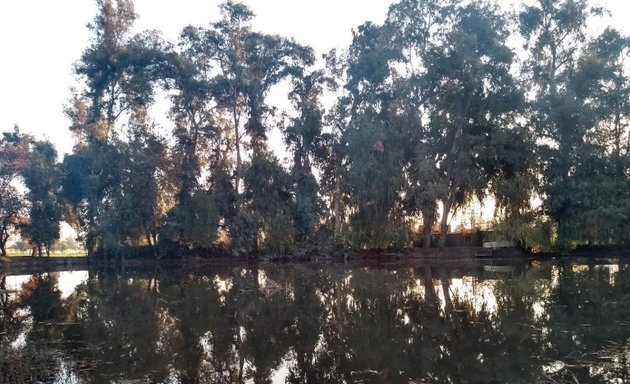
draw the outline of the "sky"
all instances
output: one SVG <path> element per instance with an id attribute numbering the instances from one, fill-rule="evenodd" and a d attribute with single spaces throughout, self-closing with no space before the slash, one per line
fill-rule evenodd
<path id="1" fill-rule="evenodd" d="M 90 32 L 85 25 L 94 19 L 96 8 L 94 0 L 0 0 L 0 49 L 2 53 L 0 61 L 0 131 L 10 130 L 17 123 L 22 131 L 32 133 L 38 138 L 49 138 L 62 154 L 70 152 L 73 142 L 62 107 L 70 98 L 70 88 L 79 84 L 72 72 L 73 66 L 89 43 Z M 381 23 L 384 19 L 391 0 L 244 0 L 257 15 L 253 22 L 253 29 L 294 38 L 300 43 L 312 46 L 319 55 L 334 48 L 346 48 L 352 39 L 352 29 L 368 20 Z M 185 25 L 206 26 L 209 22 L 219 20 L 218 0 L 134 0 L 138 18 L 136 30 L 159 29 L 166 39 L 175 42 L 179 32 Z M 612 24 L 630 34 L 630 23 L 624 22 L 630 13 L 630 0 L 604 0 L 600 2 L 613 12 Z M 517 0 L 497 0 L 502 5 L 509 6 Z"/>
<path id="2" fill-rule="evenodd" d="M 22 131 L 35 134 L 39 138 L 47 138 L 54 142 L 61 153 L 69 153 L 74 143 L 62 108 L 71 96 L 70 88 L 77 85 L 77 79 L 72 73 L 73 65 L 87 46 L 91 35 L 85 24 L 92 21 L 97 11 L 94 0 L 0 0 L 0 48 L 2 55 L 0 62 L 0 131 L 10 130 L 17 123 Z M 334 47 L 345 47 L 351 42 L 351 29 L 367 20 L 383 22 L 391 0 L 370 0 L 368 6 L 366 0 L 245 0 L 257 15 L 253 22 L 253 29 L 294 38 L 301 43 L 313 47 L 320 55 Z M 162 36 L 168 40 L 175 42 L 180 31 L 186 25 L 207 26 L 209 22 L 219 20 L 219 0 L 134 0 L 135 8 L 139 18 L 136 23 L 136 30 L 156 29 L 162 31 Z"/>

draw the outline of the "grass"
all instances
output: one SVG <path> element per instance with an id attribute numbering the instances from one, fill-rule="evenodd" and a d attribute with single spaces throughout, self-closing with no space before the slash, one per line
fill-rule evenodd
<path id="1" fill-rule="evenodd" d="M 50 257 L 83 257 L 88 256 L 84 250 L 64 250 L 62 251 L 55 251 L 51 252 Z M 31 251 L 22 251 L 14 249 L 7 249 L 7 253 L 9 257 L 27 257 L 31 256 Z M 43 257 L 47 257 L 45 254 Z"/>

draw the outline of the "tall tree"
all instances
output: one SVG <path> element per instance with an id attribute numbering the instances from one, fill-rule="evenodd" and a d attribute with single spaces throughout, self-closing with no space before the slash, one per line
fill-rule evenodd
<path id="1" fill-rule="evenodd" d="M 620 144 L 627 136 L 627 127 L 623 125 L 630 113 L 628 106 L 629 82 L 622 63 L 627 57 L 629 47 L 628 40 L 615 31 L 609 29 L 586 45 L 567 81 L 566 97 L 573 99 L 565 111 L 575 112 L 574 108 L 579 109 L 579 117 L 574 120 L 576 134 L 583 137 L 576 137 L 575 147 L 570 149 L 567 153 L 571 167 L 563 183 L 556 183 L 551 191 L 558 193 L 550 196 L 549 202 L 564 202 L 556 212 L 561 240 L 594 243 L 627 243 L 630 239 L 627 235 L 628 223 L 626 212 L 630 202 L 630 182 L 627 175 L 628 159 L 627 145 Z M 604 196 L 616 196 L 610 200 Z"/>
<path id="2" fill-rule="evenodd" d="M 358 28 L 347 58 L 348 91 L 345 134 L 348 152 L 348 185 L 353 187 L 351 194 L 357 197 L 355 218 L 373 208 L 378 215 L 365 216 L 364 222 L 385 224 L 391 219 L 394 227 L 404 226 L 400 219 L 421 213 L 424 225 L 424 242 L 427 247 L 439 200 L 442 206 L 441 223 L 442 240 L 446 239 L 449 218 L 475 195 L 481 197 L 485 194 L 491 179 L 520 160 L 505 161 L 503 157 L 511 148 L 505 144 L 523 139 L 523 132 L 517 132 L 516 113 L 521 106 L 522 97 L 510 73 L 513 55 L 506 42 L 508 36 L 507 21 L 497 8 L 485 3 L 478 4 L 404 1 L 391 7 L 386 23 L 382 27 L 368 23 Z M 370 162 L 370 157 L 352 159 L 361 152 L 383 157 Z M 371 198 L 364 192 L 372 190 Z M 353 230 L 360 227 L 356 221 Z M 358 188 L 361 179 L 365 184 Z M 376 239 L 373 233 L 368 238 Z"/>
<path id="3" fill-rule="evenodd" d="M 132 0 L 97 0 L 98 12 L 93 22 L 88 25 L 93 34 L 91 44 L 84 52 L 74 70 L 85 82 L 85 88 L 75 96 L 66 111 L 71 121 L 71 128 L 77 139 L 76 151 L 64 159 L 64 194 L 71 208 L 68 213 L 71 222 L 81 225 L 77 229 L 85 235 L 89 255 L 104 245 L 103 236 L 121 228 L 113 219 L 118 213 L 111 211 L 121 195 L 125 174 L 123 170 L 127 154 L 125 139 L 122 130 L 124 121 L 130 121 L 129 127 L 133 128 L 133 120 L 138 111 L 146 110 L 154 102 L 155 82 L 173 77 L 171 49 L 155 32 L 146 32 L 134 35 L 132 29 L 136 16 Z M 118 234 L 107 243 L 120 243 Z M 150 172 L 152 164 L 145 164 Z"/>
<path id="4" fill-rule="evenodd" d="M 387 247 L 399 231 L 407 232 L 401 222 L 400 194 L 404 178 L 403 173 L 404 159 L 409 142 L 404 136 L 396 114 L 391 85 L 392 76 L 390 65 L 400 57 L 400 52 L 389 44 L 391 34 L 388 27 L 365 22 L 354 34 L 353 41 L 344 60 L 346 94 L 339 99 L 334 119 L 340 133 L 338 155 L 343 163 L 335 167 L 337 182 L 341 181 L 349 199 L 348 206 L 341 208 L 349 213 L 350 239 L 356 247 Z M 337 190 L 336 199 L 342 197 Z M 336 210 L 336 220 L 340 212 Z"/>
<path id="5" fill-rule="evenodd" d="M 133 118 L 130 122 L 129 136 L 125 142 L 118 142 L 115 147 L 119 150 L 113 156 L 118 162 L 114 164 L 118 169 L 115 181 L 109 189 L 102 224 L 106 229 L 108 243 L 103 245 L 107 248 L 115 247 L 119 244 L 138 245 L 145 244 L 152 247 L 156 257 L 157 234 L 167 210 L 172 206 L 173 193 L 170 181 L 169 168 L 166 143 L 155 132 L 144 110 L 135 111 Z"/>
<path id="6" fill-rule="evenodd" d="M 624 118 L 628 113 L 628 81 L 622 62 L 628 51 L 627 39 L 610 29 L 592 40 L 587 35 L 586 24 L 595 16 L 601 15 L 604 10 L 590 7 L 586 1 L 567 1 L 558 2 L 539 1 L 523 9 L 519 17 L 521 32 L 526 39 L 530 56 L 525 69 L 531 85 L 529 92 L 533 95 L 534 122 L 540 142 L 546 198 L 544 204 L 545 210 L 557 224 L 560 243 L 623 241 L 625 215 L 621 214 L 627 207 L 627 179 L 624 175 L 622 138 L 625 133 Z M 599 197 L 612 194 L 619 197 L 613 201 L 602 201 Z"/>
<path id="7" fill-rule="evenodd" d="M 514 53 L 505 45 L 509 34 L 506 20 L 495 7 L 482 3 L 459 6 L 452 11 L 452 26 L 446 33 L 440 46 L 431 53 L 431 61 L 426 63 L 428 76 L 437 80 L 429 111 L 429 140 L 432 144 L 439 177 L 437 188 L 442 206 L 441 225 L 441 241 L 444 246 L 450 216 L 474 195 L 483 196 L 491 176 L 483 166 L 499 148 L 493 147 L 493 138 L 499 133 L 508 134 L 515 125 L 515 113 L 521 105 L 522 98 L 510 73 Z M 495 159 L 503 162 L 502 155 Z M 509 166 L 499 162 L 498 166 Z"/>
<path id="8" fill-rule="evenodd" d="M 59 169 L 56 162 L 57 154 L 52 144 L 44 141 L 38 141 L 33 144 L 33 148 L 30 154 L 28 166 L 22 171 L 25 185 L 29 190 L 27 196 L 30 203 L 29 215 L 31 220 L 22 226 L 22 233 L 36 249 L 38 255 L 42 256 L 44 252 L 49 256 L 53 242 L 60 238 L 60 227 L 61 215 L 58 198 L 60 185 Z"/>
<path id="9" fill-rule="evenodd" d="M 451 10 L 450 3 L 441 1 L 428 1 L 404 0 L 391 5 L 385 22 L 392 34 L 391 41 L 400 51 L 400 57 L 396 67 L 399 73 L 394 79 L 393 86 L 401 119 L 406 134 L 409 138 L 410 150 L 406 157 L 407 178 L 403 203 L 408 216 L 420 215 L 422 219 L 422 243 L 425 248 L 430 247 L 432 230 L 437 217 L 438 200 L 440 189 L 438 185 L 439 175 L 437 171 L 437 160 L 433 152 L 428 129 L 430 101 L 437 90 L 437 77 L 429 76 L 427 63 L 431 62 L 431 54 L 439 46 L 445 30 L 448 26 L 447 19 Z"/>
<path id="10" fill-rule="evenodd" d="M 225 153 L 229 138 L 220 134 L 216 122 L 217 118 L 216 103 L 211 94 L 211 78 L 213 70 L 213 48 L 205 42 L 207 31 L 189 26 L 182 31 L 180 38 L 180 51 L 176 59 L 174 82 L 174 92 L 171 97 L 171 104 L 170 116 L 175 124 L 173 135 L 176 140 L 173 152 L 177 170 L 177 177 L 179 185 L 178 199 L 182 202 L 191 196 L 199 185 L 199 179 L 208 159 L 207 153 L 211 150 L 222 148 Z"/>
<path id="11" fill-rule="evenodd" d="M 229 1 L 221 5 L 222 20 L 211 25 L 203 42 L 211 45 L 218 74 L 213 79 L 213 94 L 219 107 L 229 123 L 226 127 L 229 131 L 236 158 L 235 181 L 235 191 L 239 194 L 244 170 L 243 165 L 243 139 L 249 136 L 249 147 L 254 157 L 258 151 L 264 152 L 268 127 L 265 120 L 274 110 L 266 103 L 266 97 L 272 87 L 288 77 L 299 76 L 305 67 L 313 63 L 314 59 L 312 49 L 280 36 L 251 32 L 250 22 L 255 15 L 245 4 Z"/>
<path id="12" fill-rule="evenodd" d="M 19 129 L 16 125 L 12 132 L 2 132 L 2 136 L 0 139 L 0 251 L 2 256 L 7 256 L 6 247 L 9 238 L 17 229 L 24 215 L 26 206 L 26 202 L 22 192 L 17 187 L 17 183 L 22 171 L 28 166 L 29 148 L 30 138 L 20 133 Z"/>
<path id="13" fill-rule="evenodd" d="M 322 132 L 324 111 L 320 101 L 324 84 L 329 83 L 333 80 L 326 77 L 323 71 L 316 71 L 294 79 L 293 84 L 293 90 L 289 96 L 297 113 L 296 117 L 291 118 L 289 124 L 284 131 L 285 142 L 293 154 L 293 164 L 291 172 L 295 191 L 295 203 L 294 222 L 297 241 L 304 242 L 313 234 L 315 225 L 319 223 L 321 211 L 321 202 L 318 195 L 319 185 L 313 173 L 313 161 L 321 161 L 325 154 Z"/>

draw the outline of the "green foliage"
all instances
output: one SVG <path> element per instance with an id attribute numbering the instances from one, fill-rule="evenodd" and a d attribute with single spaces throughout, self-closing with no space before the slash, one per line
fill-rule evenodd
<path id="1" fill-rule="evenodd" d="M 556 250 L 556 243 L 557 235 L 556 230 L 553 224 L 550 220 L 543 217 L 539 212 L 534 211 L 530 211 L 522 214 L 506 216 L 492 224 L 493 235 L 493 239 L 499 241 L 507 240 L 517 242 L 521 246 L 535 252 L 548 252 Z"/>
<path id="2" fill-rule="evenodd" d="M 405 227 L 399 227 L 398 215 L 402 213 L 397 208 L 400 203 L 400 192 L 403 185 L 403 177 L 402 168 L 404 152 L 401 148 L 407 140 L 400 132 L 396 132 L 394 124 L 370 120 L 370 116 L 361 116 L 356 119 L 346 132 L 345 139 L 348 143 L 347 150 L 348 166 L 347 183 L 350 194 L 353 198 L 353 211 L 350 217 L 351 237 L 354 246 L 358 248 L 373 247 L 389 247 L 393 236 L 399 231 L 406 231 Z"/>
<path id="3" fill-rule="evenodd" d="M 168 214 L 165 227 L 160 232 L 161 235 L 168 239 L 190 247 L 199 248 L 212 248 L 216 243 L 218 235 L 219 221 L 219 214 L 213 198 L 210 194 L 200 191 L 194 193 L 191 197 L 181 202 Z"/>
<path id="4" fill-rule="evenodd" d="M 35 142 L 29 158 L 29 164 L 22 172 L 25 185 L 29 190 L 27 197 L 30 204 L 29 216 L 30 221 L 22 225 L 21 232 L 38 251 L 39 256 L 42 256 L 44 249 L 48 256 L 53 244 L 60 236 L 60 229 L 61 213 L 58 199 L 60 175 L 56 160 L 57 154 L 52 144 L 48 142 Z"/>
<path id="5" fill-rule="evenodd" d="M 297 117 L 291 119 L 290 125 L 284 130 L 285 142 L 293 154 L 293 166 L 291 174 L 295 192 L 295 206 L 293 216 L 297 242 L 305 242 L 313 239 L 315 226 L 319 224 L 322 213 L 322 203 L 318 194 L 320 186 L 313 173 L 311 162 L 321 163 L 326 160 L 322 155 L 325 151 L 325 145 L 322 133 L 324 112 L 319 100 L 322 93 L 322 88 L 325 83 L 330 83 L 331 79 L 324 76 L 323 72 L 317 71 L 310 74 L 295 78 L 293 82 L 293 91 L 288 95 L 298 113 Z"/>
<path id="6" fill-rule="evenodd" d="M 2 132 L 2 136 L 0 139 L 0 254 L 7 257 L 6 246 L 9 238 L 18 228 L 25 215 L 26 205 L 24 194 L 15 186 L 24 168 L 28 166 L 29 148 L 30 138 L 20 133 L 19 128 L 15 126 L 13 132 Z"/>
<path id="7" fill-rule="evenodd" d="M 243 213 L 254 223 L 255 233 L 255 246 L 254 251 L 261 250 L 277 254 L 284 254 L 291 250 L 295 240 L 295 228 L 293 222 L 293 215 L 295 203 L 293 185 L 290 175 L 283 169 L 273 155 L 260 153 L 254 157 L 244 176 L 244 198 L 246 202 Z M 241 236 L 237 232 L 234 236 Z"/>
<path id="8" fill-rule="evenodd" d="M 301 173 L 297 172 L 292 175 L 295 192 L 295 203 L 292 214 L 293 218 L 293 224 L 296 236 L 296 241 L 300 242 L 304 242 L 312 239 L 315 231 L 315 227 L 319 224 L 321 211 L 321 202 L 318 193 L 319 186 L 316 179 L 312 173 Z"/>
<path id="9" fill-rule="evenodd" d="M 391 5 L 383 24 L 367 22 L 355 28 L 348 50 L 325 54 L 326 68 L 314 68 L 314 50 L 286 37 L 253 31 L 254 14 L 247 5 L 230 0 L 220 5 L 221 16 L 204 27 L 185 26 L 176 45 L 162 40 L 157 31 L 132 32 L 137 17 L 131 0 L 97 0 L 98 13 L 89 27 L 93 37 L 74 68 L 84 87 L 77 89 L 66 110 L 77 145 L 56 169 L 53 148 L 37 142 L 28 158 L 29 139 L 17 131 L 4 133 L 0 143 L 0 247 L 3 251 L 9 234 L 22 222 L 25 233 L 41 250 L 53 244 L 61 217 L 72 225 L 85 242 L 89 255 L 122 256 L 124 247 L 145 247 L 158 255 L 159 240 L 189 248 L 230 247 L 238 253 L 285 253 L 321 242 L 360 248 L 404 247 L 412 238 L 412 219 L 421 218 L 425 247 L 438 220 L 444 236 L 451 218 L 473 200 L 494 196 L 498 235 L 545 249 L 557 244 L 629 244 L 629 189 L 627 120 L 630 116 L 630 82 L 626 66 L 630 38 L 610 28 L 591 38 L 584 27 L 605 12 L 583 0 L 532 0 L 511 19 L 492 3 L 442 0 L 402 0 Z M 167 94 L 172 129 L 166 136 L 151 118 L 156 95 Z M 285 167 L 268 148 L 268 133 L 279 128 L 289 152 L 289 165 Z M 292 86 L 287 95 L 293 109 L 278 113 L 268 98 L 281 84 Z M 517 64 L 507 38 L 517 29 L 525 41 L 525 55 Z M 31 201 L 30 221 L 24 219 L 25 204 L 17 186 L 22 173 Z M 327 111 L 321 100 L 335 91 L 336 103 Z M 530 207 L 534 196 L 543 200 L 541 212 Z"/>
<path id="10" fill-rule="evenodd" d="M 587 40 L 585 20 L 602 12 L 589 8 L 586 1 L 564 1 L 556 3 L 541 1 L 524 10 L 521 16 L 521 29 L 528 43 L 530 58 L 527 67 L 531 79 L 530 88 L 536 94 L 532 104 L 535 114 L 536 134 L 541 139 L 540 154 L 544 165 L 541 173 L 544 178 L 545 208 L 550 217 L 558 223 L 559 243 L 627 243 L 626 215 L 628 176 L 626 170 L 627 147 L 622 145 L 627 136 L 622 122 L 630 115 L 629 95 L 630 87 L 626 68 L 622 64 L 630 47 L 629 40 L 612 29 L 607 29 L 599 36 Z"/>

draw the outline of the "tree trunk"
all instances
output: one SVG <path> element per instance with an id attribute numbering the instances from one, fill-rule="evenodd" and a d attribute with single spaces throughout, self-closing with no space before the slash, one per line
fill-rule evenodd
<path id="1" fill-rule="evenodd" d="M 444 306 L 445 310 L 446 317 L 453 321 L 453 305 L 450 293 L 450 284 L 445 270 L 443 270 L 440 277 L 441 283 L 445 304 Z"/>
<path id="2" fill-rule="evenodd" d="M 183 169 L 180 170 L 181 184 L 180 190 L 178 196 L 180 203 L 185 200 L 191 197 L 195 182 L 192 178 L 196 178 L 198 170 L 198 165 L 195 156 L 199 139 L 199 129 L 193 117 L 192 127 L 192 136 L 187 143 L 184 153 L 184 157 L 182 167 Z"/>
<path id="3" fill-rule="evenodd" d="M 424 266 L 422 269 L 422 279 L 424 283 L 425 293 L 425 302 L 429 303 L 431 308 L 439 312 L 439 302 L 435 288 L 433 284 L 433 278 L 432 271 L 430 266 Z"/>
<path id="4" fill-rule="evenodd" d="M 144 233 L 149 246 L 151 247 L 153 256 L 156 260 L 158 259 L 157 248 L 156 244 L 153 241 L 150 233 L 148 231 Z"/>
<path id="5" fill-rule="evenodd" d="M 428 250 L 431 246 L 431 240 L 432 230 L 433 224 L 435 220 L 435 215 L 433 209 L 431 212 L 425 211 L 422 212 L 423 225 L 422 238 L 423 248 Z"/>
<path id="6" fill-rule="evenodd" d="M 3 309 L 8 309 L 9 303 L 9 293 L 5 291 L 7 290 L 6 281 L 6 275 L 2 275 L 2 277 L 0 280 L 0 289 L 1 289 L 6 292 L 5 294 L 1 295 L 0 296 L 1 301 Z"/>
<path id="7" fill-rule="evenodd" d="M 448 233 L 448 218 L 451 206 L 451 203 L 447 201 L 448 202 L 443 202 L 443 210 L 441 219 L 440 230 L 440 235 L 439 244 L 440 248 L 444 248 L 446 246 L 446 242 Z"/>
<path id="8" fill-rule="evenodd" d="M 335 177 L 335 181 L 334 204 L 334 221 L 333 236 L 336 242 L 340 234 L 341 223 L 340 216 L 340 178 L 338 174 Z"/>
<path id="9" fill-rule="evenodd" d="M 8 231 L 6 227 L 2 227 L 0 230 L 0 246 L 1 256 L 6 257 L 7 257 L 6 245 L 9 237 L 8 235 Z"/>
<path id="10" fill-rule="evenodd" d="M 236 208 L 237 214 L 240 210 L 240 183 L 242 176 L 242 162 L 240 142 L 240 131 L 239 127 L 240 121 L 238 114 L 236 103 L 236 95 L 234 98 L 233 114 L 233 118 L 235 133 L 236 164 L 235 184 L 236 202 Z"/>

